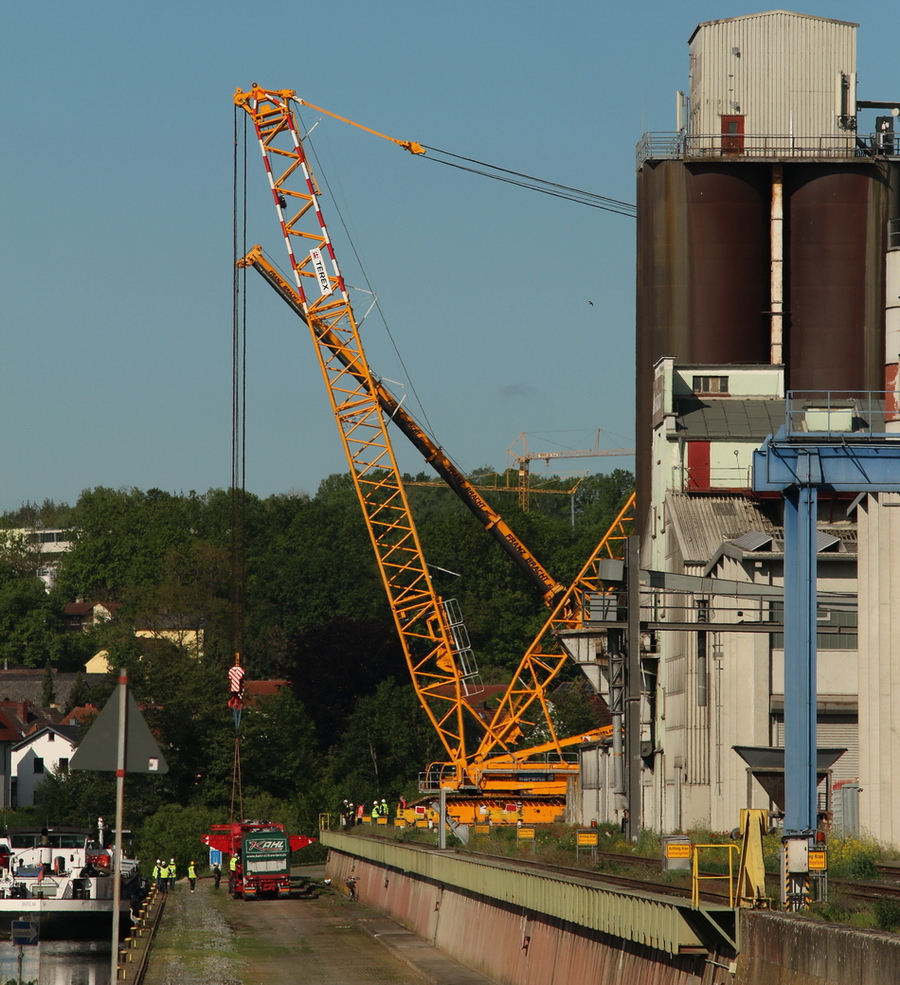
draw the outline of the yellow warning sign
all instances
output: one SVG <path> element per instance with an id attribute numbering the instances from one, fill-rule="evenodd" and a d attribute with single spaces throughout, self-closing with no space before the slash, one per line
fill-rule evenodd
<path id="1" fill-rule="evenodd" d="M 690 858 L 692 853 L 692 845 L 689 843 L 670 842 L 666 844 L 666 857 L 670 859 L 681 859 Z"/>
<path id="2" fill-rule="evenodd" d="M 827 852 L 823 850 L 814 850 L 808 852 L 808 864 L 810 870 L 823 870 L 827 869 Z"/>
<path id="3" fill-rule="evenodd" d="M 518 840 L 535 840 L 535 827 L 523 827 L 517 828 L 518 832 Z"/>
<path id="4" fill-rule="evenodd" d="M 581 847 L 587 846 L 590 847 L 594 847 L 598 846 L 598 835 L 597 831 L 577 831 L 577 845 Z"/>

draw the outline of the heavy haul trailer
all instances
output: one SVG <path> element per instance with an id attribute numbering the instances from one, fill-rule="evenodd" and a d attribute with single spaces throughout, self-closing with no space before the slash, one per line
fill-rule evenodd
<path id="1" fill-rule="evenodd" d="M 286 834 L 283 825 L 264 822 L 244 822 L 212 826 L 212 834 L 202 836 L 201 841 L 208 847 L 222 851 L 228 858 L 225 864 L 229 866 L 229 891 L 233 897 L 249 900 L 264 896 L 287 899 L 291 890 L 290 858 L 292 853 L 314 842 L 314 838 Z M 231 867 L 232 858 L 236 864 Z"/>

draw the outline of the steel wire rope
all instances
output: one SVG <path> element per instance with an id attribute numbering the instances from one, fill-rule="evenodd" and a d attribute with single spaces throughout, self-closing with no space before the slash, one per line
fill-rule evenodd
<path id="1" fill-rule="evenodd" d="M 472 173 L 481 175 L 518 186 L 592 207 L 629 217 L 636 217 L 636 205 L 566 185 L 497 166 L 481 161 L 429 146 L 423 145 L 428 150 L 487 168 L 492 170 L 485 171 L 422 154 L 422 159 Z M 515 177 L 506 178 L 499 174 L 494 174 L 495 171 Z"/>
<path id="2" fill-rule="evenodd" d="M 231 530 L 231 618 L 230 623 L 231 649 L 237 665 L 243 665 L 244 603 L 246 572 L 245 562 L 246 478 L 245 442 L 246 434 L 246 374 L 247 328 L 246 273 L 237 266 L 238 258 L 246 254 L 247 213 L 247 115 L 242 113 L 243 127 L 241 136 L 237 122 L 239 109 L 235 106 L 233 138 L 233 263 L 232 364 Z M 235 737 L 230 820 L 234 821 L 235 799 L 243 817 L 242 776 L 240 754 L 239 711 L 235 710 Z M 242 146 L 242 154 L 239 160 L 239 150 Z"/>

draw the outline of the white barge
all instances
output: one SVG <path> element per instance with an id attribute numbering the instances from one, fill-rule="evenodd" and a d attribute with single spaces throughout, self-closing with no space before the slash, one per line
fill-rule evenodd
<path id="1" fill-rule="evenodd" d="M 88 829 L 65 827 L 11 829 L 0 837 L 0 925 L 7 926 L 13 919 L 36 919 L 41 923 L 41 935 L 67 939 L 104 931 L 108 935 L 111 929 L 114 881 L 114 847 L 106 846 L 103 827 L 97 834 Z M 143 888 L 138 861 L 122 856 L 121 926 L 124 932 L 129 926 L 133 902 L 140 898 Z"/>

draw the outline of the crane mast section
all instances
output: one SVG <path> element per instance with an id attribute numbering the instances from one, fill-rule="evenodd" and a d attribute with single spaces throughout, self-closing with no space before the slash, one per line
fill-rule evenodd
<path id="1" fill-rule="evenodd" d="M 461 500 L 486 530 L 540 592 L 545 604 L 552 609 L 567 589 L 549 574 L 540 562 L 515 533 L 499 512 L 486 500 L 459 470 L 448 456 L 376 376 L 372 376 L 374 392 L 384 414 L 393 422 Z M 239 262 L 239 266 L 253 266 L 292 309 L 305 321 L 301 299 L 291 286 L 264 256 L 260 247 L 256 246 Z M 326 334 L 320 337 L 320 343 L 333 350 L 338 359 L 345 363 L 348 370 L 360 383 L 364 383 L 364 373 L 349 360 L 349 354 L 341 349 L 334 337 Z"/>
<path id="2" fill-rule="evenodd" d="M 316 352 L 410 673 L 419 699 L 437 731 L 459 778 L 466 759 L 464 726 L 466 711 L 478 720 L 463 698 L 465 683 L 456 659 L 452 634 L 444 604 L 434 591 L 385 425 L 347 291 L 318 201 L 318 190 L 301 141 L 290 105 L 291 91 L 264 90 L 254 85 L 250 93 L 236 92 L 234 99 L 253 121 L 296 286 L 297 296 L 315 344 Z M 293 247 L 298 239 L 309 246 L 309 254 L 299 259 Z M 283 171 L 276 173 L 274 160 L 287 162 Z M 288 201 L 298 209 L 286 215 Z"/>
<path id="3" fill-rule="evenodd" d="M 559 602 L 523 657 L 510 684 L 485 731 L 480 746 L 473 756 L 470 771 L 476 773 L 488 758 L 502 750 L 508 752 L 521 736 L 526 714 L 536 701 L 541 705 L 543 716 L 551 732 L 551 745 L 559 753 L 565 743 L 555 735 L 547 699 L 548 688 L 569 658 L 561 639 L 564 632 L 579 630 L 590 617 L 591 598 L 604 593 L 606 589 L 598 574 L 599 558 L 624 558 L 627 536 L 633 531 L 636 496 L 632 493 L 564 596 Z"/>

